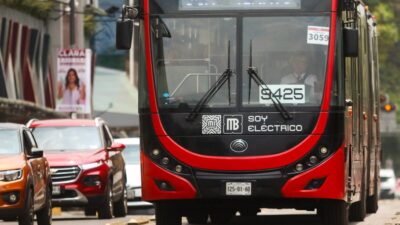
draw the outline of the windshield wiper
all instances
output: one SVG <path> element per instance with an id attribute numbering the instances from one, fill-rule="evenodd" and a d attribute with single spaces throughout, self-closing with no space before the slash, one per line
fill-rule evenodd
<path id="1" fill-rule="evenodd" d="M 248 98 L 248 102 L 250 103 L 251 93 L 251 80 L 253 79 L 257 84 L 258 85 L 263 87 L 267 89 L 271 94 L 271 101 L 272 101 L 275 108 L 279 111 L 281 115 L 285 120 L 289 120 L 293 119 L 292 115 L 290 114 L 282 104 L 279 99 L 275 97 L 265 81 L 262 80 L 253 66 L 252 53 L 252 40 L 250 40 L 250 54 L 249 59 L 250 57 L 249 67 L 247 71 L 249 76 L 249 85 L 248 94 L 249 94 Z"/>
<path id="2" fill-rule="evenodd" d="M 189 121 L 193 121 L 198 115 L 199 113 L 204 107 L 215 95 L 222 87 L 228 80 L 229 103 L 231 105 L 230 80 L 233 73 L 231 69 L 230 54 L 231 49 L 230 45 L 230 41 L 228 41 L 228 64 L 227 68 L 223 73 L 213 85 L 205 94 L 201 99 L 196 105 L 195 107 L 186 119 Z"/>

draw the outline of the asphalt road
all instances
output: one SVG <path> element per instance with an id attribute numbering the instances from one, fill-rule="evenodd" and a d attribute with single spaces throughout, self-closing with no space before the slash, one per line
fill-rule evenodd
<path id="1" fill-rule="evenodd" d="M 320 221 L 319 217 L 316 216 L 314 212 L 310 212 L 291 210 L 283 210 L 263 209 L 256 221 L 249 221 L 237 216 L 231 224 L 234 225 L 259 225 L 257 224 L 264 225 L 266 224 L 271 225 L 323 225 Z M 117 218 L 110 220 L 98 220 L 94 217 L 85 217 L 81 211 L 73 211 L 71 212 L 63 212 L 61 216 L 55 216 L 53 223 L 55 225 L 75 225 L 79 224 L 90 225 L 124 225 L 131 220 L 143 220 L 148 221 L 147 225 L 155 225 L 154 217 L 151 212 L 145 211 L 138 212 L 140 215 L 131 215 L 125 218 Z M 350 223 L 352 225 L 393 225 L 400 224 L 400 200 L 381 200 L 379 210 L 377 214 L 368 215 L 364 222 Z M 1 225 L 17 225 L 17 222 L 0 222 Z M 185 219 L 183 219 L 183 225 L 188 225 Z"/>

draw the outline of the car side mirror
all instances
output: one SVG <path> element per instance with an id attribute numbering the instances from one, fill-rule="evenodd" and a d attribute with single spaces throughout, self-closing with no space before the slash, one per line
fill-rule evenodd
<path id="1" fill-rule="evenodd" d="M 122 152 L 126 147 L 125 145 L 121 143 L 115 143 L 117 142 L 113 143 L 111 147 L 110 146 L 109 151 L 115 151 Z"/>
<path id="2" fill-rule="evenodd" d="M 344 28 L 343 33 L 343 38 L 344 44 L 343 42 L 344 52 L 344 56 L 347 57 L 358 57 L 359 51 L 358 31 L 358 29 L 350 28 Z"/>
<path id="3" fill-rule="evenodd" d="M 27 157 L 30 159 L 42 158 L 44 156 L 44 152 L 43 151 L 36 148 L 32 148 L 30 155 Z"/>

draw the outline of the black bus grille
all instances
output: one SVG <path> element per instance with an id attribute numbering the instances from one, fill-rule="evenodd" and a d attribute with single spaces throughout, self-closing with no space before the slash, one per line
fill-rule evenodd
<path id="1" fill-rule="evenodd" d="M 55 168 L 57 167 L 51 168 L 52 182 L 54 183 L 67 182 L 74 181 L 78 176 L 80 172 L 80 168 L 76 166 L 72 167 L 61 167 Z"/>

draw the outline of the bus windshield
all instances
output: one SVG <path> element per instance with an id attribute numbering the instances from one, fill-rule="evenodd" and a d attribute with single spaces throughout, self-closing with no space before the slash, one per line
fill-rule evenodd
<path id="1" fill-rule="evenodd" d="M 152 18 L 151 31 L 157 93 L 160 108 L 193 109 L 209 90 L 216 84 L 227 69 L 232 69 L 230 77 L 212 95 L 209 101 L 205 103 L 205 107 L 212 108 L 219 108 L 236 107 L 240 105 L 244 107 L 273 107 L 273 98 L 283 105 L 292 107 L 311 106 L 321 106 L 326 69 L 330 30 L 330 18 L 325 14 L 311 16 L 300 14 L 291 16 L 234 16 L 230 17 L 220 16 L 199 17 L 195 16 L 169 17 L 165 15 L 157 15 Z M 261 82 L 254 78 L 255 73 Z"/>

